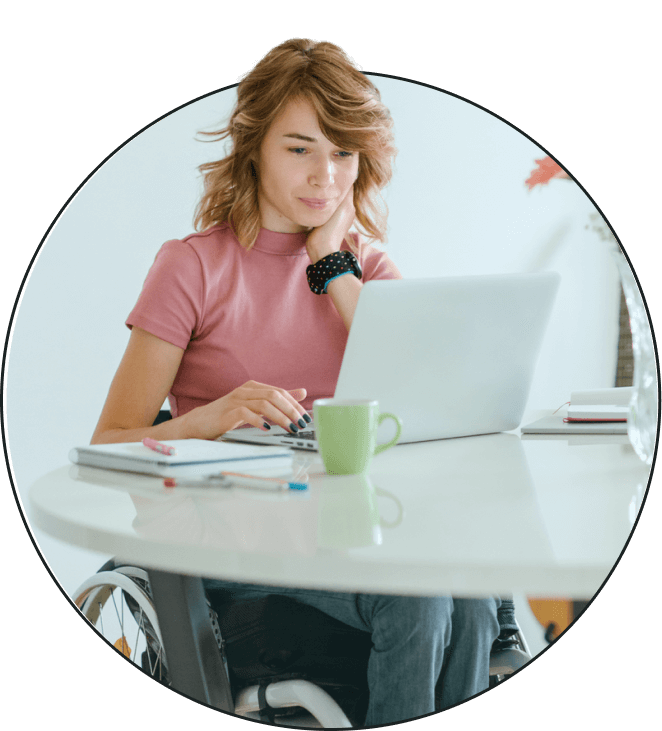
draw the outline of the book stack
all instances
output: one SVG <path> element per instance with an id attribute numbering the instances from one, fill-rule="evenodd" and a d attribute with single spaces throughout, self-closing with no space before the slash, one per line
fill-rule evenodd
<path id="1" fill-rule="evenodd" d="M 558 409 L 554 412 L 536 421 L 521 428 L 522 434 L 545 434 L 578 435 L 585 434 L 602 435 L 607 434 L 626 435 L 629 404 L 632 394 L 632 387 L 618 387 L 572 392 L 567 410 Z"/>
<path id="2" fill-rule="evenodd" d="M 627 422 L 629 406 L 632 390 L 629 386 L 620 388 L 600 389 L 589 391 L 573 392 L 567 411 L 567 415 L 564 419 L 565 423 L 608 422 Z"/>

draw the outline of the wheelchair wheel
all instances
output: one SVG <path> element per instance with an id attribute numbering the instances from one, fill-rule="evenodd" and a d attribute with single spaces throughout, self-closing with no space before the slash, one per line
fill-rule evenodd
<path id="1" fill-rule="evenodd" d="M 106 641 L 133 663 L 141 667 L 144 672 L 165 685 L 170 685 L 167 663 L 162 647 L 162 640 L 149 586 L 147 574 L 144 570 L 131 566 L 120 566 L 106 564 L 100 571 L 81 585 L 73 597 L 74 602 L 85 617 Z"/>

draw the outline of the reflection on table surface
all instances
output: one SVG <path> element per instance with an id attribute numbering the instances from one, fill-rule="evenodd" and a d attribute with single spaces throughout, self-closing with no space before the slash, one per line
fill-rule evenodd
<path id="1" fill-rule="evenodd" d="M 30 497 L 37 524 L 57 538 L 159 567 L 242 580 L 366 590 L 430 592 L 445 589 L 469 593 L 517 591 L 589 596 L 597 590 L 621 552 L 631 530 L 648 482 L 648 471 L 627 443 L 607 438 L 580 443 L 569 440 L 522 440 L 515 434 L 508 433 L 396 446 L 374 459 L 367 476 L 325 476 L 320 456 L 297 451 L 292 475 L 309 477 L 309 491 L 268 492 L 245 488 L 201 487 L 165 488 L 159 478 L 72 465 L 50 473 L 34 484 Z"/>

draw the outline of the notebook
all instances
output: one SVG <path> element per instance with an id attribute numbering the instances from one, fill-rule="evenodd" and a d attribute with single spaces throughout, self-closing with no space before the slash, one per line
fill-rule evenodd
<path id="1" fill-rule="evenodd" d="M 74 464 L 167 477 L 179 477 L 209 474 L 227 469 L 237 472 L 259 474 L 260 470 L 292 466 L 293 451 L 283 447 L 272 447 L 268 448 L 195 439 L 166 440 L 162 443 L 176 448 L 176 454 L 171 456 L 160 454 L 144 446 L 141 442 L 95 445 L 73 448 L 69 454 L 69 458 Z"/>
<path id="2" fill-rule="evenodd" d="M 561 278 L 554 272 L 532 274 L 480 275 L 429 279 L 369 281 L 362 288 L 349 335 L 334 396 L 339 399 L 376 399 L 382 412 L 392 412 L 402 419 L 401 443 L 406 443 L 507 431 L 518 427 L 525 409 L 537 359 Z M 269 433 L 251 427 L 227 432 L 222 439 L 260 444 L 283 444 L 299 449 L 317 450 L 313 423 L 302 433 L 292 435 L 276 425 Z M 386 423 L 377 434 L 379 443 L 391 440 L 393 426 Z"/>

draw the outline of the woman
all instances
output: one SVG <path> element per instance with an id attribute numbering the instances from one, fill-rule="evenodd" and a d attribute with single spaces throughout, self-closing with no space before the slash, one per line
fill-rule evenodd
<path id="1" fill-rule="evenodd" d="M 202 166 L 206 187 L 196 215 L 197 234 L 164 244 L 150 270 L 137 303 L 127 321 L 132 333 L 93 437 L 93 443 L 186 438 L 214 439 L 231 429 L 250 424 L 268 431 L 273 423 L 294 432 L 306 426 L 314 398 L 332 395 L 362 283 L 369 280 L 401 278 L 390 258 L 348 231 L 355 222 L 370 239 L 385 240 L 385 217 L 380 214 L 375 198 L 390 179 L 393 146 L 391 118 L 373 84 L 332 44 L 293 39 L 272 50 L 238 86 L 238 102 L 227 127 L 214 134 L 220 139 L 229 137 L 232 145 L 228 156 Z M 365 725 L 381 725 L 409 719 L 435 711 L 435 687 L 439 679 L 441 708 L 452 706 L 488 687 L 489 650 L 499 631 L 494 600 L 460 600 L 447 597 L 397 597 L 255 586 L 207 580 L 209 597 L 230 595 L 238 600 L 275 593 L 290 595 L 372 635 L 373 645 L 368 671 L 370 698 Z M 151 427 L 166 395 L 174 419 Z"/>

